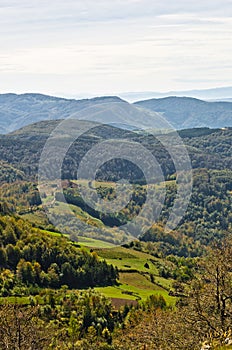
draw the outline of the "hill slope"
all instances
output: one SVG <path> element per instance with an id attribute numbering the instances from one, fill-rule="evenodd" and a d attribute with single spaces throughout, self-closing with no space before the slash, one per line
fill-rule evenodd
<path id="1" fill-rule="evenodd" d="M 44 120 L 50 120 L 66 118 L 83 109 L 95 106 L 95 107 L 104 103 L 122 102 L 124 101 L 117 97 L 104 97 L 89 99 L 78 100 L 61 98 L 43 95 L 41 94 L 28 94 L 19 95 L 15 94 L 4 94 L 0 95 L 0 133 L 6 133 L 11 132 L 24 126 L 33 123 Z"/>
<path id="2" fill-rule="evenodd" d="M 170 127 L 158 117 L 156 112 L 160 112 L 171 125 L 175 128 L 179 129 L 197 127 L 206 127 L 219 128 L 227 126 L 232 126 L 232 102 L 208 102 L 186 97 L 171 97 L 141 101 L 131 104 L 115 96 L 100 97 L 96 98 L 79 100 L 59 98 L 38 94 L 2 94 L 0 97 L 0 134 L 6 134 L 25 126 L 39 121 L 63 119 L 73 116 L 75 119 L 96 121 L 121 127 L 125 129 L 130 129 L 129 125 L 137 128 L 170 129 Z"/>
<path id="3" fill-rule="evenodd" d="M 135 106 L 115 96 L 100 97 L 89 99 L 78 100 L 53 97 L 39 94 L 24 94 L 20 95 L 12 94 L 4 94 L 0 96 L 0 133 L 5 134 L 16 130 L 27 125 L 41 121 L 56 120 L 70 118 L 80 120 L 85 120 L 118 126 L 126 129 L 146 127 L 147 128 L 168 128 L 164 125 L 158 125 L 161 121 L 156 117 L 156 113 L 149 111 L 139 109 Z"/>
<path id="4" fill-rule="evenodd" d="M 225 127 L 232 126 L 232 103 L 228 102 L 209 102 L 193 98 L 185 97 L 166 97 L 168 98 L 154 99 L 136 102 L 135 105 L 148 109 L 154 112 L 160 112 L 174 127 L 178 129 L 200 127 L 220 128 Z"/>
<path id="5" fill-rule="evenodd" d="M 48 137 L 51 131 L 58 125 L 59 121 L 44 121 L 26 127 L 10 134 L 0 136 L 0 161 L 6 162 L 31 178 L 36 176 L 41 152 Z M 64 178 L 76 178 L 76 168 L 72 164 L 78 165 L 80 160 L 87 151 L 100 142 L 105 140 L 119 138 L 139 142 L 152 151 L 161 166 L 165 176 L 172 175 L 175 171 L 174 165 L 169 154 L 157 139 L 150 135 L 123 130 L 107 125 L 98 127 L 79 138 L 75 141 L 68 151 L 64 161 Z M 179 133 L 189 153 L 193 168 L 223 169 L 227 168 L 232 169 L 231 152 L 232 129 L 224 130 L 217 129 L 213 130 L 203 128 L 199 129 L 182 130 Z M 123 161 L 111 160 L 99 174 L 100 179 L 109 181 L 114 179 L 115 172 L 120 176 L 127 178 L 129 173 L 134 175 L 133 179 L 141 179 L 141 172 L 130 163 Z M 168 134 L 161 137 L 173 143 L 173 147 L 178 147 L 178 141 L 175 134 Z M 79 121 L 77 127 L 81 128 L 83 122 Z M 2 175 L 1 181 L 7 181 L 6 177 Z"/>
<path id="6" fill-rule="evenodd" d="M 136 183 L 136 194 L 133 198 L 133 203 L 118 215 L 104 215 L 88 207 L 83 201 L 78 188 L 85 185 L 84 181 L 77 186 L 76 182 L 68 181 L 77 178 L 76 171 L 81 158 L 90 148 L 106 139 L 115 137 L 140 142 L 151 150 L 161 166 L 166 179 L 167 194 L 164 209 L 160 217 L 162 222 L 166 222 L 175 197 L 175 168 L 169 154 L 156 139 L 150 135 L 128 131 L 109 126 L 101 126 L 100 128 L 85 134 L 71 146 L 64 160 L 62 175 L 63 180 L 62 185 L 67 200 L 76 216 L 80 221 L 79 232 L 85 232 L 85 237 L 92 237 L 106 240 L 117 244 L 125 238 L 124 233 L 111 229 L 126 223 L 132 218 L 135 213 L 134 209 L 139 210 L 145 201 L 145 192 L 143 187 L 137 185 L 144 183 L 139 170 L 125 160 L 117 163 L 117 159 L 109 163 L 98 172 L 99 186 L 98 190 L 102 197 L 110 200 L 114 195 L 114 185 L 104 183 L 105 181 L 111 182 L 123 178 Z M 194 182 L 192 199 L 180 228 L 181 233 L 190 235 L 192 240 L 206 244 L 220 234 L 220 230 L 231 229 L 231 172 L 232 168 L 231 151 L 232 129 L 225 130 L 198 129 L 183 130 L 179 132 L 189 152 L 194 170 Z M 26 186 L 24 182 L 13 184 L 5 184 L 0 187 L 1 197 L 14 206 L 16 211 L 41 228 L 41 221 L 46 229 L 48 225 L 40 209 L 41 201 L 34 187 L 40 154 L 50 130 L 57 125 L 57 121 L 47 121 L 28 126 L 14 133 L 0 136 L 0 161 L 2 157 L 2 171 L 0 178 L 1 182 L 9 182 L 16 177 L 15 173 L 24 175 L 21 179 L 17 177 L 18 180 L 30 179 L 33 184 Z M 180 239 L 183 244 L 177 243 L 177 237 L 166 236 L 154 227 L 146 238 L 155 242 L 163 241 L 162 251 L 172 252 L 176 254 L 185 255 L 189 253 L 190 243 L 186 244 L 181 235 Z M 52 207 L 51 212 L 53 216 L 59 219 L 58 226 L 62 231 L 67 213 L 62 201 L 59 191 L 56 191 L 57 204 L 53 207 L 54 192 L 45 196 Z M 161 136 L 167 138 L 174 147 L 178 146 L 175 133 Z M 75 222 L 70 220 L 69 224 L 73 232 L 75 228 Z M 89 231 L 83 226 L 86 222 L 91 223 Z M 152 188 L 152 183 L 150 189 L 157 193 L 159 188 Z M 93 237 L 92 223 L 95 228 Z M 194 255 L 198 248 L 194 247 Z M 170 244 L 176 248 L 170 248 Z"/>

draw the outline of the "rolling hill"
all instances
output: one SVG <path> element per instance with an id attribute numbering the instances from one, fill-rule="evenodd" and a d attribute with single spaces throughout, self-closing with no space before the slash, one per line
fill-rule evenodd
<path id="1" fill-rule="evenodd" d="M 7 133 L 13 131 L 22 127 L 39 121 L 46 120 L 63 119 L 69 117 L 80 110 L 88 108 L 94 105 L 95 107 L 104 103 L 124 102 L 119 97 L 104 97 L 89 99 L 78 100 L 61 98 L 43 95 L 41 94 L 32 94 L 28 93 L 19 95 L 15 94 L 4 94 L 0 95 L 0 133 Z"/>
<path id="2" fill-rule="evenodd" d="M 67 153 L 63 163 L 62 174 L 63 182 L 62 184 L 66 198 L 76 216 L 81 220 L 79 231 L 85 231 L 85 236 L 106 240 L 117 244 L 124 239 L 122 232 L 114 231 L 114 236 L 112 241 L 112 228 L 125 223 L 133 217 L 134 213 L 133 208 L 139 209 L 144 202 L 144 180 L 141 176 L 141 170 L 125 160 L 114 159 L 101 168 L 97 175 L 101 195 L 111 198 L 115 194 L 111 183 L 123 178 L 134 184 L 137 189 L 137 195 L 133 198 L 136 202 L 119 215 L 104 215 L 86 206 L 81 197 L 75 182 L 71 181 L 77 179 L 76 172 L 80 161 L 85 153 L 99 143 L 110 138 L 124 139 L 142 144 L 153 153 L 161 166 L 167 185 L 167 195 L 165 207 L 161 218 L 164 223 L 167 218 L 175 196 L 175 167 L 169 154 L 159 141 L 152 135 L 124 130 L 111 126 L 102 126 L 90 131 L 74 142 Z M 232 168 L 231 151 L 232 129 L 225 130 L 201 128 L 178 131 L 187 149 L 194 169 L 194 178 L 193 195 L 184 220 L 179 230 L 185 235 L 188 231 L 194 241 L 206 244 L 216 236 L 215 227 L 217 228 L 217 233 L 230 227 L 231 196 L 228 195 L 231 190 L 231 172 Z M 47 229 L 49 225 L 40 209 L 41 202 L 38 193 L 35 189 L 40 155 L 44 145 L 50 133 L 60 121 L 43 121 L 23 128 L 7 135 L 0 135 L 0 156 L 1 166 L 0 181 L 6 183 L 1 188 L 1 197 L 6 199 L 15 209 L 19 213 L 36 225 L 41 226 L 42 221 Z M 168 252 L 172 251 L 181 255 L 190 253 L 186 247 L 191 247 L 190 243 L 181 246 L 173 237 L 166 237 L 154 228 L 145 239 L 161 242 L 160 234 L 164 240 L 162 250 Z M 57 204 L 51 208 L 51 214 L 59 219 L 58 226 L 62 228 L 67 214 L 58 190 L 56 194 Z M 178 147 L 178 141 L 175 132 L 158 136 L 168 139 L 173 148 Z M 92 225 L 88 232 L 84 225 L 85 221 L 94 224 L 94 237 Z M 54 194 L 46 194 L 46 200 L 52 205 Z M 69 221 L 70 227 L 75 230 L 75 221 Z M 30 181 L 33 185 L 25 186 L 24 180 Z M 153 192 L 158 194 L 158 188 L 153 187 Z M 193 247 L 193 254 L 198 251 L 198 247 Z M 10 184 L 16 180 L 20 180 L 19 184 Z M 80 121 L 80 128 L 85 121 Z M 178 249 L 173 250 L 173 246 L 178 247 Z M 63 134 L 63 138 L 69 136 Z M 151 181 L 150 191 L 153 185 Z"/>
<path id="3" fill-rule="evenodd" d="M 55 120 L 53 121 L 43 121 L 27 126 L 8 135 L 0 135 L 0 161 L 6 162 L 2 164 L 2 181 L 6 180 L 3 168 L 7 168 L 9 173 L 9 166 L 14 167 L 14 171 L 19 170 L 22 178 L 35 178 L 38 170 L 38 165 L 41 153 L 45 143 L 51 132 L 60 122 Z M 90 131 L 76 140 L 70 148 L 64 160 L 64 178 L 76 178 L 76 173 L 72 171 L 78 169 L 72 165 L 77 165 L 87 151 L 100 142 L 110 139 L 123 139 L 141 143 L 153 153 L 161 166 L 165 177 L 175 173 L 175 168 L 168 152 L 154 136 L 125 130 L 108 125 L 104 125 Z M 232 129 L 224 130 L 219 129 L 195 128 L 197 129 L 182 130 L 178 132 L 187 148 L 192 164 L 193 168 L 223 169 L 227 168 L 232 170 L 231 153 L 231 147 Z M 113 172 L 117 169 L 118 175 L 128 178 L 128 174 L 133 174 L 135 180 L 141 177 L 141 172 L 131 164 L 122 160 L 120 163 L 113 160 L 107 163 L 105 168 L 99 173 L 99 178 L 106 181 L 115 180 Z M 173 147 L 178 147 L 178 140 L 175 134 L 172 133 L 159 136 L 172 143 Z M 81 128 L 85 122 L 81 121 L 75 126 Z"/>
<path id="4" fill-rule="evenodd" d="M 157 99 L 153 99 L 136 102 L 135 105 L 153 111 L 157 112 L 162 113 L 163 117 L 175 128 L 179 129 L 188 128 L 202 127 L 217 128 L 221 128 L 225 127 L 232 126 L 232 102 L 209 102 L 193 98 L 185 97 L 167 97 L 165 98 Z"/>
<path id="5" fill-rule="evenodd" d="M 173 127 L 177 129 L 200 127 L 220 128 L 228 126 L 232 126 L 232 102 L 208 102 L 192 98 L 182 97 L 171 97 L 141 101 L 131 104 L 123 100 L 116 96 L 106 96 L 89 99 L 78 100 L 61 98 L 37 94 L 26 93 L 21 95 L 13 94 L 4 94 L 0 95 L 0 134 L 6 134 L 14 131 L 27 125 L 41 121 L 74 118 L 80 120 L 88 120 L 116 126 L 125 129 L 154 129 L 158 130 L 169 129 Z"/>
<path id="6" fill-rule="evenodd" d="M 89 121 L 112 125 L 119 126 L 125 129 L 138 128 L 167 128 L 167 125 L 162 125 L 162 120 L 160 121 L 157 117 L 156 113 L 139 109 L 135 106 L 115 96 L 100 97 L 89 99 L 78 100 L 53 97 L 39 94 L 24 94 L 20 95 L 14 94 L 2 94 L 0 97 L 0 134 L 6 134 L 28 125 L 41 121 L 50 120 L 56 120 L 69 118 L 73 119 Z"/>

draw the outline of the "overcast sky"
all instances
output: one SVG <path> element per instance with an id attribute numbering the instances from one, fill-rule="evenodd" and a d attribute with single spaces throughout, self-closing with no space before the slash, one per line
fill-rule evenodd
<path id="1" fill-rule="evenodd" d="M 87 93 L 97 95 L 128 91 L 157 91 L 198 89 L 232 85 L 232 0 L 226 0 L 113 0 L 4 0 L 0 0 L 0 93 L 9 92 L 41 92 L 55 95 L 80 96 Z"/>

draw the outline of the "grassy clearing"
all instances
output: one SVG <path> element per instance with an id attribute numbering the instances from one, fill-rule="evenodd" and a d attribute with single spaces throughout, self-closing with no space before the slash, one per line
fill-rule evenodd
<path id="1" fill-rule="evenodd" d="M 68 239 L 69 235 L 67 234 L 65 234 L 57 232 L 46 230 L 39 230 L 42 232 L 46 234 L 51 235 L 55 237 L 67 237 Z"/>
<path id="2" fill-rule="evenodd" d="M 149 279 L 149 276 L 145 276 L 138 273 L 125 273 L 125 272 L 119 274 L 119 279 L 122 284 L 128 285 L 144 290 L 155 290 L 153 289 L 159 290 L 163 290 L 163 288 L 159 286 L 154 285 Z"/>
<path id="3" fill-rule="evenodd" d="M 155 261 L 159 261 L 148 254 L 136 251 L 131 249 L 127 249 L 122 247 L 117 247 L 112 249 L 97 250 L 98 255 L 103 258 L 109 263 L 115 266 L 122 271 L 135 270 L 142 272 L 150 273 L 158 275 L 158 270 Z M 149 268 L 145 267 L 145 264 L 148 264 Z M 153 262 L 152 264 L 151 258 Z"/>
<path id="4" fill-rule="evenodd" d="M 112 248 L 116 247 L 114 244 L 107 242 L 99 240 L 86 237 L 78 236 L 77 237 L 77 245 L 81 246 L 81 247 L 101 249 L 102 248 L 106 249 L 108 248 Z M 40 231 L 53 236 L 56 237 L 64 237 L 69 238 L 69 234 L 65 234 L 57 232 L 46 230 L 44 230 L 40 229 Z"/>
<path id="5" fill-rule="evenodd" d="M 74 205 L 60 202 L 56 202 L 54 206 L 50 208 L 50 212 L 56 215 L 66 216 L 64 215 L 69 214 L 70 214 L 70 209 L 73 213 L 75 217 L 81 221 L 96 227 L 104 227 L 104 225 L 102 221 L 90 215 L 79 207 Z"/>
<path id="6" fill-rule="evenodd" d="M 159 276 L 154 276 L 154 282 L 158 285 L 159 285 L 168 290 L 171 289 L 173 281 L 172 279 L 166 279 Z"/>
<path id="7" fill-rule="evenodd" d="M 158 268 L 161 261 L 146 253 L 114 245 L 100 240 L 78 236 L 78 244 L 82 247 L 88 250 L 93 249 L 96 251 L 100 258 L 106 260 L 108 264 L 111 264 L 119 269 L 119 286 L 95 288 L 100 292 L 107 296 L 106 297 L 130 300 L 144 300 L 152 294 L 161 295 L 165 298 L 166 302 L 170 305 L 175 305 L 176 298 L 171 297 L 168 295 L 168 291 L 171 287 L 173 281 L 170 279 L 165 279 L 159 276 Z M 82 216 L 82 219 L 86 220 L 89 216 L 79 208 L 73 206 L 76 215 Z M 62 202 L 53 208 L 57 213 L 62 211 L 62 215 L 64 215 L 65 206 Z M 45 234 L 48 234 L 59 237 L 60 233 L 44 230 Z M 150 275 L 153 275 L 154 283 L 151 282 Z M 68 235 L 62 235 L 68 237 Z"/>
<path id="8" fill-rule="evenodd" d="M 84 246 L 90 248 L 112 248 L 116 246 L 110 243 L 99 240 L 94 239 L 85 237 L 78 236 L 78 244 L 81 244 L 79 245 Z"/>
<path id="9" fill-rule="evenodd" d="M 160 284 L 160 286 L 152 283 L 149 279 L 149 276 L 145 276 L 138 273 L 128 273 L 122 272 L 124 273 L 120 273 L 120 275 L 119 280 L 121 284 L 120 287 L 124 290 L 126 289 L 127 291 L 132 292 L 136 295 L 143 300 L 150 296 L 151 295 L 155 294 L 156 295 L 161 295 L 165 298 L 166 302 L 170 305 L 174 305 L 176 300 L 175 298 L 171 297 L 168 295 L 168 291 L 164 289 Z"/>
<path id="10" fill-rule="evenodd" d="M 108 263 L 118 267 L 119 271 L 119 286 L 112 287 L 98 288 L 97 289 L 108 297 L 113 298 L 121 298 L 133 300 L 144 300 L 151 295 L 162 295 L 165 299 L 168 305 L 175 305 L 176 299 L 168 295 L 168 291 L 171 287 L 173 280 L 168 280 L 163 278 L 158 275 L 158 270 L 157 266 L 160 261 L 145 253 L 121 247 L 115 247 L 111 249 L 96 249 L 96 251 L 101 258 L 105 259 Z M 150 275 L 151 273 L 154 278 L 154 283 L 151 282 Z M 145 267 L 145 263 L 149 265 L 149 268 Z"/>
<path id="11" fill-rule="evenodd" d="M 118 286 L 107 287 L 103 287 L 95 288 L 95 289 L 106 296 L 110 298 L 120 298 L 130 300 L 142 300 L 142 301 L 146 300 L 149 296 L 154 295 L 162 295 L 166 301 L 168 305 L 173 306 L 175 305 L 176 299 L 176 298 L 169 296 L 167 291 L 161 289 L 154 289 L 144 289 L 138 288 L 138 287 L 126 284 L 121 284 Z"/>
<path id="12" fill-rule="evenodd" d="M 130 294 L 126 294 L 122 292 L 125 290 L 125 291 L 127 290 L 120 287 L 114 286 L 111 286 L 107 287 L 98 287 L 94 289 L 101 293 L 105 295 L 106 297 L 111 298 L 115 298 L 131 300 L 136 300 L 137 298 L 137 297 Z"/>

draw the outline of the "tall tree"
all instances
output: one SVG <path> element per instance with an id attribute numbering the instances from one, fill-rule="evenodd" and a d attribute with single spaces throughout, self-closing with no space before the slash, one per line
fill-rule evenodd
<path id="1" fill-rule="evenodd" d="M 199 274 L 192 283 L 189 297 L 187 300 L 187 306 L 183 307 L 184 320 L 189 323 L 192 330 L 198 334 L 200 339 L 208 338 L 212 343 L 217 339 L 219 344 L 223 344 L 230 333 L 232 329 L 232 239 L 230 235 L 226 239 L 216 244 L 213 248 L 209 250 L 207 258 L 203 260 L 199 266 Z"/>

